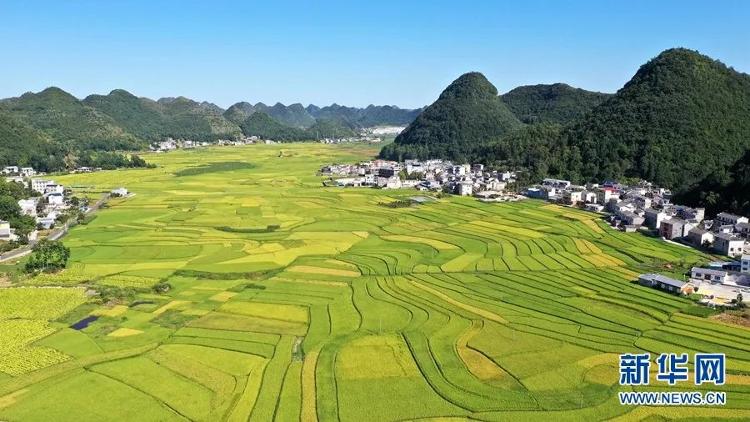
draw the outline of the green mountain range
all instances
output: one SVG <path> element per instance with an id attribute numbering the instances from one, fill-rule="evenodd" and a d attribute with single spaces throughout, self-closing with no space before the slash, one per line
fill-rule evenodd
<path id="1" fill-rule="evenodd" d="M 210 102 L 199 102 L 183 97 L 162 98 L 156 101 L 134 95 L 122 89 L 116 89 L 105 95 L 91 95 L 81 100 L 55 86 L 36 93 L 26 93 L 19 97 L 0 100 L 0 165 L 32 165 L 36 168 L 47 171 L 59 170 L 83 163 L 97 163 L 97 156 L 106 158 L 105 166 L 115 162 L 124 162 L 126 158 L 103 154 L 114 151 L 134 151 L 146 149 L 150 143 L 168 137 L 202 141 L 212 141 L 220 139 L 235 139 L 243 135 L 255 135 L 281 141 L 296 141 L 355 136 L 360 128 L 371 125 L 399 125 L 410 122 L 418 112 L 390 106 L 370 106 L 364 109 L 334 106 L 320 108 L 312 105 L 307 108 L 298 103 L 287 106 L 280 103 L 270 106 L 260 103 L 253 105 L 246 102 L 237 103 L 226 110 Z"/>

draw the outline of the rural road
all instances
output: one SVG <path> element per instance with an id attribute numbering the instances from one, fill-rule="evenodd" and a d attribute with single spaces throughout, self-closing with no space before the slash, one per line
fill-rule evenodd
<path id="1" fill-rule="evenodd" d="M 34 245 L 38 242 L 36 241 L 30 241 L 28 244 L 0 255 L 0 263 L 14 260 L 30 254 Z M 50 240 L 58 240 L 66 234 L 70 227 L 70 223 L 66 222 L 63 226 L 53 229 L 46 238 Z M 98 210 L 110 196 L 105 194 L 97 202 L 92 205 L 86 213 L 87 216 Z"/>

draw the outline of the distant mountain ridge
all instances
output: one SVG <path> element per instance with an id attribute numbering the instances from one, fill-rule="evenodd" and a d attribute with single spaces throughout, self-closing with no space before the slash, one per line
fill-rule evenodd
<path id="1" fill-rule="evenodd" d="M 4 145 L 10 150 L 18 140 L 16 134 L 23 133 L 31 140 L 28 145 L 37 145 L 39 150 L 54 149 L 58 153 L 50 155 L 58 167 L 60 151 L 85 150 L 104 151 L 144 149 L 151 142 L 169 137 L 203 141 L 223 139 L 235 139 L 243 135 L 259 135 L 243 133 L 242 127 L 255 129 L 260 133 L 278 133 L 291 140 L 308 140 L 327 137 L 353 137 L 361 127 L 380 125 L 405 125 L 418 115 L 419 110 L 407 110 L 392 106 L 369 106 L 364 109 L 334 105 L 321 108 L 313 105 L 306 107 L 298 103 L 287 106 L 281 103 L 270 106 L 260 103 L 239 102 L 225 110 L 210 102 L 200 102 L 181 96 L 160 98 L 156 100 L 137 96 L 123 89 L 116 89 L 105 95 L 93 94 L 81 100 L 57 87 L 51 87 L 37 93 L 29 92 L 17 97 L 0 100 L 0 133 L 5 136 L 0 142 L 0 148 Z M 256 122 L 245 123 L 247 119 L 257 112 L 262 112 L 282 126 L 273 125 L 262 117 Z M 15 164 L 17 154 L 0 150 L 0 163 Z M 301 130 L 288 132 L 287 128 Z M 26 150 L 18 146 L 17 151 Z"/>
<path id="2" fill-rule="evenodd" d="M 378 126 L 406 126 L 418 116 L 422 109 L 402 109 L 398 107 L 389 105 L 383 106 L 370 105 L 365 108 L 361 108 L 342 106 L 335 103 L 329 106 L 321 107 L 311 104 L 305 107 L 298 103 L 287 106 L 277 102 L 273 107 L 262 103 L 251 104 L 247 102 L 240 102 L 232 105 L 224 113 L 225 118 L 238 124 L 242 122 L 255 112 L 262 111 L 281 123 L 291 127 L 304 128 L 309 128 L 319 120 L 335 120 L 346 126 L 354 128 L 366 128 Z"/>

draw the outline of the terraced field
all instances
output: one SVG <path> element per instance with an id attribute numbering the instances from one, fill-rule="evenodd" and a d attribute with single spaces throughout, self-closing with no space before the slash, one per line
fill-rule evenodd
<path id="1" fill-rule="evenodd" d="M 124 184 L 135 196 L 114 201 L 87 225 L 76 227 L 64 241 L 73 249 L 71 267 L 58 275 L 39 277 L 25 284 L 67 286 L 63 288 L 13 288 L 0 291 L 0 421 L 124 420 L 383 421 L 440 418 L 487 420 L 637 420 L 667 418 L 750 418 L 750 331 L 686 314 L 693 302 L 633 284 L 637 275 L 669 262 L 684 265 L 706 258 L 690 250 L 642 236 L 612 231 L 588 213 L 532 201 L 510 204 L 484 204 L 469 198 L 445 198 L 408 208 L 391 208 L 377 204 L 410 197 L 415 192 L 324 188 L 315 172 L 324 163 L 352 161 L 372 156 L 376 150 L 361 146 L 328 146 L 299 144 L 185 151 L 147 157 L 159 168 L 58 177 L 60 181 L 92 196 Z M 728 391 L 728 405 L 722 408 L 623 407 L 617 401 L 618 353 L 639 352 L 724 352 L 728 358 L 729 383 L 712 389 Z M 114 307 L 88 304 L 82 284 L 135 289 L 136 294 Z M 170 292 L 158 295 L 150 288 L 161 281 L 171 284 Z M 77 331 L 69 325 L 88 316 L 91 324 Z M 701 389 L 689 383 L 672 389 Z M 653 382 L 649 389 L 665 390 Z"/>

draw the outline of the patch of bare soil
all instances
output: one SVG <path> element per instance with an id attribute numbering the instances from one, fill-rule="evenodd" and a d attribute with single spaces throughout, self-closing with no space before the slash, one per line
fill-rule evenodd
<path id="1" fill-rule="evenodd" d="M 750 313 L 747 311 L 728 311 L 709 317 L 722 322 L 741 326 L 750 328 Z"/>

